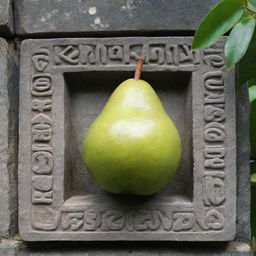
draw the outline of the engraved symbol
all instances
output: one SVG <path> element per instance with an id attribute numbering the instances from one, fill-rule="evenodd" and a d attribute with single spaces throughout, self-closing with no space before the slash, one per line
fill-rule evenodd
<path id="1" fill-rule="evenodd" d="M 53 193 L 52 191 L 48 192 L 43 192 L 34 190 L 33 192 L 32 190 L 32 204 L 50 204 L 52 203 L 52 199 Z"/>
<path id="2" fill-rule="evenodd" d="M 51 174 L 53 167 L 53 156 L 51 153 L 43 151 L 37 151 L 39 152 L 34 152 L 32 155 L 32 171 L 37 174 Z"/>
<path id="3" fill-rule="evenodd" d="M 205 140 L 209 142 L 223 142 L 225 139 L 225 132 L 224 134 L 225 127 L 222 125 L 216 122 L 212 122 L 212 123 L 207 124 L 205 128 Z"/>
<path id="4" fill-rule="evenodd" d="M 80 45 L 79 48 L 81 53 L 80 55 L 80 59 L 81 63 L 86 64 L 97 64 L 95 63 L 102 64 L 107 64 L 107 50 L 105 46 L 101 44 L 97 44 L 95 48 L 91 47 L 93 46 L 85 45 Z"/>
<path id="5" fill-rule="evenodd" d="M 40 49 L 36 51 L 35 52 L 33 56 L 32 55 L 32 60 L 35 70 L 40 72 L 44 71 L 47 66 L 48 66 L 49 62 L 49 51 L 46 49 Z"/>
<path id="6" fill-rule="evenodd" d="M 225 201 L 225 184 L 221 179 L 216 177 L 206 176 L 204 179 L 204 201 L 205 205 L 209 206 L 212 205 L 217 206 L 221 204 Z"/>
<path id="7" fill-rule="evenodd" d="M 224 159 L 225 153 L 225 149 L 222 147 L 217 146 L 215 147 L 206 147 L 204 152 L 206 160 L 205 159 L 204 165 L 206 168 L 213 169 L 221 169 L 225 167 L 225 163 Z"/>
<path id="8" fill-rule="evenodd" d="M 107 50 L 105 46 L 101 44 L 97 44 L 95 49 L 95 53 L 93 52 L 89 53 L 89 62 L 92 64 L 99 63 L 103 64 L 107 64 Z"/>
<path id="9" fill-rule="evenodd" d="M 85 230 L 89 231 L 93 231 L 97 230 L 100 225 L 101 225 L 101 221 L 100 216 L 96 209 L 87 209 L 84 214 L 85 218 L 84 219 L 84 226 Z"/>
<path id="10" fill-rule="evenodd" d="M 63 49 L 59 46 L 55 46 L 54 49 L 55 49 L 57 53 L 55 57 L 55 63 L 57 64 L 61 64 L 61 60 L 69 64 L 73 65 L 78 64 L 78 58 L 80 53 L 77 47 L 78 46 L 74 46 L 68 45 L 62 50 Z"/>
<path id="11" fill-rule="evenodd" d="M 31 120 L 32 124 L 32 131 L 33 141 L 36 142 L 48 142 L 51 140 L 52 134 L 52 130 L 51 119 L 50 119 L 44 114 L 38 114 L 36 117 Z"/>
<path id="12" fill-rule="evenodd" d="M 52 195 L 53 197 L 52 188 L 53 182 L 51 176 L 39 175 L 37 176 L 32 177 L 32 203 L 35 204 L 51 204 L 52 202 Z"/>
<path id="13" fill-rule="evenodd" d="M 207 212 L 204 221 L 205 219 L 205 224 L 211 229 L 215 230 L 219 230 L 223 228 L 224 224 L 224 219 L 223 215 L 216 210 L 214 209 L 212 209 Z"/>
<path id="14" fill-rule="evenodd" d="M 69 229 L 67 228 L 71 227 L 71 230 L 75 231 L 80 229 L 83 225 L 83 221 L 84 213 L 82 212 L 71 212 L 73 213 L 68 213 L 62 217 L 62 225 L 63 229 Z"/>
<path id="15" fill-rule="evenodd" d="M 209 121 L 208 122 L 212 121 L 221 122 L 225 120 L 225 111 L 223 109 L 216 106 L 208 105 L 207 104 L 204 108 L 204 113 L 205 121 Z"/>
<path id="16" fill-rule="evenodd" d="M 116 231 L 120 230 L 124 227 L 125 221 L 124 215 L 122 212 L 115 210 L 108 210 L 103 214 L 102 219 L 102 230 L 111 230 Z"/>
<path id="17" fill-rule="evenodd" d="M 169 64 L 177 65 L 178 67 L 179 63 L 179 46 L 177 44 L 173 45 L 167 44 L 166 47 L 166 63 Z"/>
<path id="18" fill-rule="evenodd" d="M 52 231 L 58 228 L 60 217 L 60 212 L 49 206 L 44 206 L 46 205 L 40 206 L 42 205 L 36 205 L 38 206 L 33 206 L 32 211 L 32 225 L 34 229 L 46 231 Z"/>
<path id="19" fill-rule="evenodd" d="M 205 92 L 205 96 L 204 101 L 205 104 L 224 104 L 225 100 L 224 99 L 224 93 L 217 93 L 209 92 Z"/>
<path id="20" fill-rule="evenodd" d="M 41 175 L 37 175 L 32 177 L 32 185 L 36 190 L 43 191 L 50 191 L 52 188 L 53 183 L 53 179 L 52 176 Z"/>
<path id="21" fill-rule="evenodd" d="M 160 225 L 160 221 L 159 218 L 154 211 L 150 210 L 139 210 L 141 211 L 137 211 L 134 217 L 134 226 L 136 230 L 141 231 L 150 230 L 154 230 L 158 229 Z"/>
<path id="22" fill-rule="evenodd" d="M 34 111 L 37 111 L 42 113 L 42 112 L 46 111 L 50 111 L 52 108 L 52 100 L 48 99 L 50 100 L 44 100 L 34 99 L 32 102 L 32 106 L 31 106 Z"/>
<path id="23" fill-rule="evenodd" d="M 115 60 L 122 60 L 123 58 L 123 50 L 121 46 L 112 46 L 114 47 L 110 47 L 108 50 L 109 58 Z"/>
<path id="24" fill-rule="evenodd" d="M 205 63 L 209 66 L 216 67 L 214 68 L 219 68 L 223 67 L 225 63 L 224 58 L 219 54 L 222 54 L 222 50 L 220 49 L 208 48 L 203 51 L 204 55 L 203 59 Z"/>
<path id="25" fill-rule="evenodd" d="M 191 51 L 191 47 L 185 44 L 181 44 L 183 45 L 179 45 L 179 64 L 182 63 L 198 64 L 200 63 L 199 54 L 197 51 Z"/>
<path id="26" fill-rule="evenodd" d="M 173 230 L 178 232 L 180 231 L 184 231 L 192 229 L 195 223 L 195 217 L 193 213 L 185 212 L 183 213 L 174 213 L 173 216 L 174 221 L 173 226 Z"/>
<path id="27" fill-rule="evenodd" d="M 51 86 L 52 86 L 51 82 L 51 78 L 50 74 L 45 74 L 45 73 L 43 74 L 38 74 L 34 75 L 32 79 L 32 83 L 31 94 L 34 96 L 51 96 L 52 94 Z"/>
<path id="28" fill-rule="evenodd" d="M 150 51 L 149 58 L 150 62 L 157 62 L 157 64 L 162 65 L 160 64 L 164 64 L 165 60 L 165 53 L 163 48 L 159 47 L 153 47 Z"/>
<path id="29" fill-rule="evenodd" d="M 224 88 L 224 83 L 223 72 L 221 71 L 211 71 L 213 72 L 208 72 L 204 74 L 204 78 L 205 88 L 209 90 L 223 90 Z"/>

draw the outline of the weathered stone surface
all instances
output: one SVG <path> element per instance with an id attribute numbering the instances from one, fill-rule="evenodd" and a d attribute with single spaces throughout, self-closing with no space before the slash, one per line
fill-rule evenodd
<path id="1" fill-rule="evenodd" d="M 111 244 L 83 245 L 83 246 L 75 244 L 58 244 L 57 246 L 35 245 L 35 244 L 31 247 L 28 245 L 22 245 L 21 243 L 14 240 L 2 240 L 0 243 L 0 255 L 3 256 L 71 256 L 75 255 L 78 256 L 120 256 L 124 256 L 128 255 L 141 256 L 145 255 L 156 256 L 198 256 L 251 256 L 253 255 L 249 244 L 238 242 L 210 244 L 206 245 L 200 244 L 194 244 L 182 243 L 182 247 L 176 244 L 170 245 L 170 243 L 162 246 L 151 244 L 121 244 Z"/>
<path id="2" fill-rule="evenodd" d="M 12 45 L 9 45 L 4 39 L 0 39 L 0 125 L 0 178 L 0 237 L 7 237 L 16 230 L 17 220 L 17 165 L 18 157 L 17 152 L 18 144 L 17 140 L 18 124 L 18 72 L 16 54 Z"/>
<path id="3" fill-rule="evenodd" d="M 81 0 L 60 0 L 56 1 L 48 0 L 41 1 L 29 0 L 18 0 L 15 5 L 16 13 L 16 32 L 20 35 L 38 34 L 71 33 L 84 33 L 93 32 L 94 36 L 97 32 L 104 33 L 125 32 L 142 33 L 156 31 L 159 33 L 166 31 L 173 32 L 177 31 L 182 32 L 191 31 L 195 30 L 199 22 L 209 10 L 219 0 L 199 0 L 195 1 L 191 0 L 174 1 L 166 0 L 162 1 L 132 0 L 107 1 L 97 0 L 89 0 L 85 1 Z"/>
<path id="4" fill-rule="evenodd" d="M 13 20 L 13 15 L 12 0 L 0 0 L 0 36 L 3 37 L 9 37 L 13 32 L 13 25 L 14 27 Z"/>
<path id="5" fill-rule="evenodd" d="M 237 191 L 238 198 L 237 199 L 237 240 L 245 240 L 249 241 L 251 239 L 250 220 L 250 168 L 249 161 L 250 163 L 249 130 L 249 109 L 248 90 L 246 85 L 239 90 L 237 90 L 237 100 L 236 98 L 237 105 L 236 109 L 237 113 L 237 166 L 238 177 L 237 184 L 238 184 Z"/>
<path id="6" fill-rule="evenodd" d="M 18 247 L 19 243 L 17 241 L 13 240 L 1 240 L 0 243 L 0 255 L 3 256 L 17 256 L 18 254 Z"/>
<path id="7" fill-rule="evenodd" d="M 64 240 L 117 240 L 220 241 L 234 240 L 236 225 L 236 145 L 234 72 L 227 72 L 224 67 L 223 48 L 224 38 L 213 47 L 201 51 L 191 52 L 190 47 L 193 38 L 183 37 L 135 37 L 133 38 L 107 38 L 28 40 L 23 42 L 21 54 L 20 98 L 19 191 L 20 206 L 19 210 L 21 235 L 24 240 L 31 241 Z M 184 149 L 182 162 L 178 172 L 177 186 L 185 187 L 184 191 L 170 189 L 172 182 L 160 193 L 146 199 L 111 195 L 97 188 L 80 162 L 82 136 L 116 85 L 131 75 L 131 71 L 135 69 L 136 59 L 142 55 L 146 55 L 145 77 L 158 91 L 164 105 L 173 118 L 181 134 Z M 86 189 L 77 191 L 73 188 L 76 183 L 73 177 L 80 173 L 82 179 L 88 180 Z M 84 171 L 77 172 L 79 168 Z"/>
<path id="8" fill-rule="evenodd" d="M 41 256 L 45 255 L 50 256 L 74 256 L 72 255 L 81 256 L 125 256 L 129 255 L 136 256 L 179 256 L 252 256 L 252 254 L 249 244 L 233 242 L 228 244 L 220 244 L 210 245 L 212 244 L 206 246 L 202 245 L 189 244 L 183 243 L 179 245 L 169 246 L 155 246 L 151 244 L 145 245 L 147 246 L 139 245 L 136 246 L 132 245 L 127 246 L 123 245 L 121 246 L 112 244 L 112 247 L 107 245 L 87 246 L 80 247 L 76 245 L 62 248 L 51 248 L 47 249 L 43 248 L 36 248 L 24 249 L 20 252 L 19 256 Z"/>

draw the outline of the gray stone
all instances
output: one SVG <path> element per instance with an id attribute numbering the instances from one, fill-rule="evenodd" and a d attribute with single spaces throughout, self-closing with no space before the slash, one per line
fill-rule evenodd
<path id="1" fill-rule="evenodd" d="M 12 0 L 0 0 L 0 36 L 3 37 L 9 37 L 12 35 L 13 31 L 13 25 L 14 27 L 13 20 L 13 13 Z"/>
<path id="2" fill-rule="evenodd" d="M 249 132 L 249 108 L 248 91 L 247 86 L 245 86 L 238 90 L 237 91 L 236 106 L 237 116 L 237 170 L 238 174 L 237 179 L 237 196 L 238 194 L 237 203 L 237 233 L 236 240 L 247 241 L 251 240 L 250 219 L 250 166 L 249 164 L 250 160 L 250 156 L 249 149 L 250 151 Z"/>
<path id="3" fill-rule="evenodd" d="M 162 1 L 132 0 L 121 0 L 117 1 L 113 0 L 106 1 L 98 0 L 89 0 L 85 1 L 81 0 L 60 0 L 56 1 L 48 0 L 41 1 L 29 0 L 19 0 L 15 2 L 16 16 L 16 32 L 20 35 L 43 34 L 52 35 L 70 33 L 76 34 L 93 33 L 94 36 L 97 33 L 111 34 L 116 33 L 129 33 L 133 35 L 157 31 L 157 35 L 167 33 L 181 33 L 185 34 L 189 31 L 194 31 L 198 25 L 200 21 L 206 14 L 219 0 L 196 0 L 198 1 L 188 0 L 177 1 L 169 0 Z"/>
<path id="4" fill-rule="evenodd" d="M 108 244 L 86 245 L 62 244 L 58 243 L 58 246 L 44 245 L 35 245 L 31 246 L 27 245 L 22 245 L 21 243 L 14 240 L 2 240 L 0 243 L 0 255 L 3 256 L 71 256 L 75 255 L 78 256 L 117 256 L 124 256 L 128 255 L 139 256 L 147 255 L 154 256 L 195 256 L 199 255 L 206 256 L 252 256 L 253 254 L 249 245 L 245 243 L 237 242 L 210 244 L 210 245 L 182 243 L 182 246 L 177 245 L 177 243 L 173 244 L 173 245 L 169 243 L 161 246 L 152 244 L 114 244 L 110 245 Z"/>
<path id="5" fill-rule="evenodd" d="M 134 246 L 134 245 L 125 246 L 125 245 L 120 246 L 118 244 L 111 247 L 107 245 L 87 246 L 80 247 L 76 245 L 76 246 L 68 246 L 60 248 L 29 248 L 21 250 L 20 255 L 21 256 L 74 256 L 72 255 L 80 256 L 125 256 L 129 255 L 136 256 L 251 256 L 253 255 L 249 245 L 245 243 L 232 242 L 228 244 L 218 244 L 205 246 L 203 245 L 189 244 L 183 243 L 179 245 L 175 245 L 171 247 L 169 245 L 163 246 L 155 246 L 151 244 Z"/>
<path id="6" fill-rule="evenodd" d="M 1 240 L 0 243 L 0 255 L 3 256 L 17 256 L 18 254 L 18 248 L 19 243 L 17 241 L 13 240 Z"/>
<path id="7" fill-rule="evenodd" d="M 127 37 L 125 38 L 106 38 L 27 40 L 23 42 L 21 50 L 20 102 L 19 179 L 19 219 L 21 238 L 27 241 L 78 240 L 84 241 L 101 240 L 111 241 L 118 240 L 143 241 L 147 240 L 190 241 L 232 241 L 236 235 L 236 131 L 234 71 L 227 72 L 224 67 L 223 51 L 225 39 L 221 40 L 211 48 L 194 52 L 190 51 L 192 37 Z M 85 167 L 81 162 L 81 150 L 82 136 L 97 115 L 115 86 L 132 75 L 137 60 L 140 55 L 145 55 L 144 76 L 158 92 L 167 111 L 173 118 L 181 134 L 183 145 L 183 158 L 174 183 L 170 182 L 161 192 L 153 196 L 145 198 L 118 196 L 111 195 L 98 188 L 88 174 Z M 78 182 L 77 174 L 83 182 Z"/>
<path id="8" fill-rule="evenodd" d="M 7 237 L 16 231 L 17 220 L 17 163 L 18 159 L 17 152 L 18 144 L 17 140 L 18 122 L 18 72 L 16 54 L 13 45 L 7 43 L 4 39 L 0 39 L 0 124 L 0 169 L 0 237 Z"/>

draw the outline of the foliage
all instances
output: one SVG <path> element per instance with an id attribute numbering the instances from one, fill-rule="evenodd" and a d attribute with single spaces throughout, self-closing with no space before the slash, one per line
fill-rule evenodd
<path id="1" fill-rule="evenodd" d="M 256 248 L 256 166 L 256 31 L 255 27 L 256 21 L 256 0 L 221 0 L 206 16 L 198 27 L 192 45 L 192 49 L 202 49 L 212 45 L 224 34 L 230 31 L 228 38 L 225 45 L 225 57 L 227 69 L 232 69 L 237 63 L 237 84 L 238 88 L 243 85 L 247 85 L 249 89 L 249 99 L 251 104 L 250 119 L 250 131 L 251 155 L 254 160 L 251 162 L 252 206 L 251 210 L 252 214 L 251 222 L 252 228 L 253 244 Z"/>

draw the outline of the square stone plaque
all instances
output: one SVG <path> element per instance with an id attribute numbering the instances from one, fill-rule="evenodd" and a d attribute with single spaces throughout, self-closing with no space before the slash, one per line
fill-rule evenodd
<path id="1" fill-rule="evenodd" d="M 120 38 L 49 39 L 25 40 L 21 48 L 20 97 L 19 188 L 19 222 L 22 239 L 27 241 L 78 240 L 82 241 L 93 240 L 117 241 L 124 240 L 136 241 L 143 240 L 194 241 L 226 241 L 233 240 L 235 236 L 236 204 L 236 147 L 234 71 L 226 72 L 223 55 L 224 38 L 213 46 L 201 51 L 191 51 L 192 37 L 125 37 Z M 142 78 L 150 83 L 159 96 L 166 110 L 177 126 L 181 135 L 183 147 L 182 161 L 176 174 L 167 186 L 155 195 L 146 197 L 115 195 L 106 192 L 97 186 L 88 174 L 81 158 L 81 147 L 83 136 L 91 123 L 102 109 L 109 96 L 120 83 L 133 75 L 137 59 L 142 55 L 146 56 L 146 62 L 143 68 Z"/>

